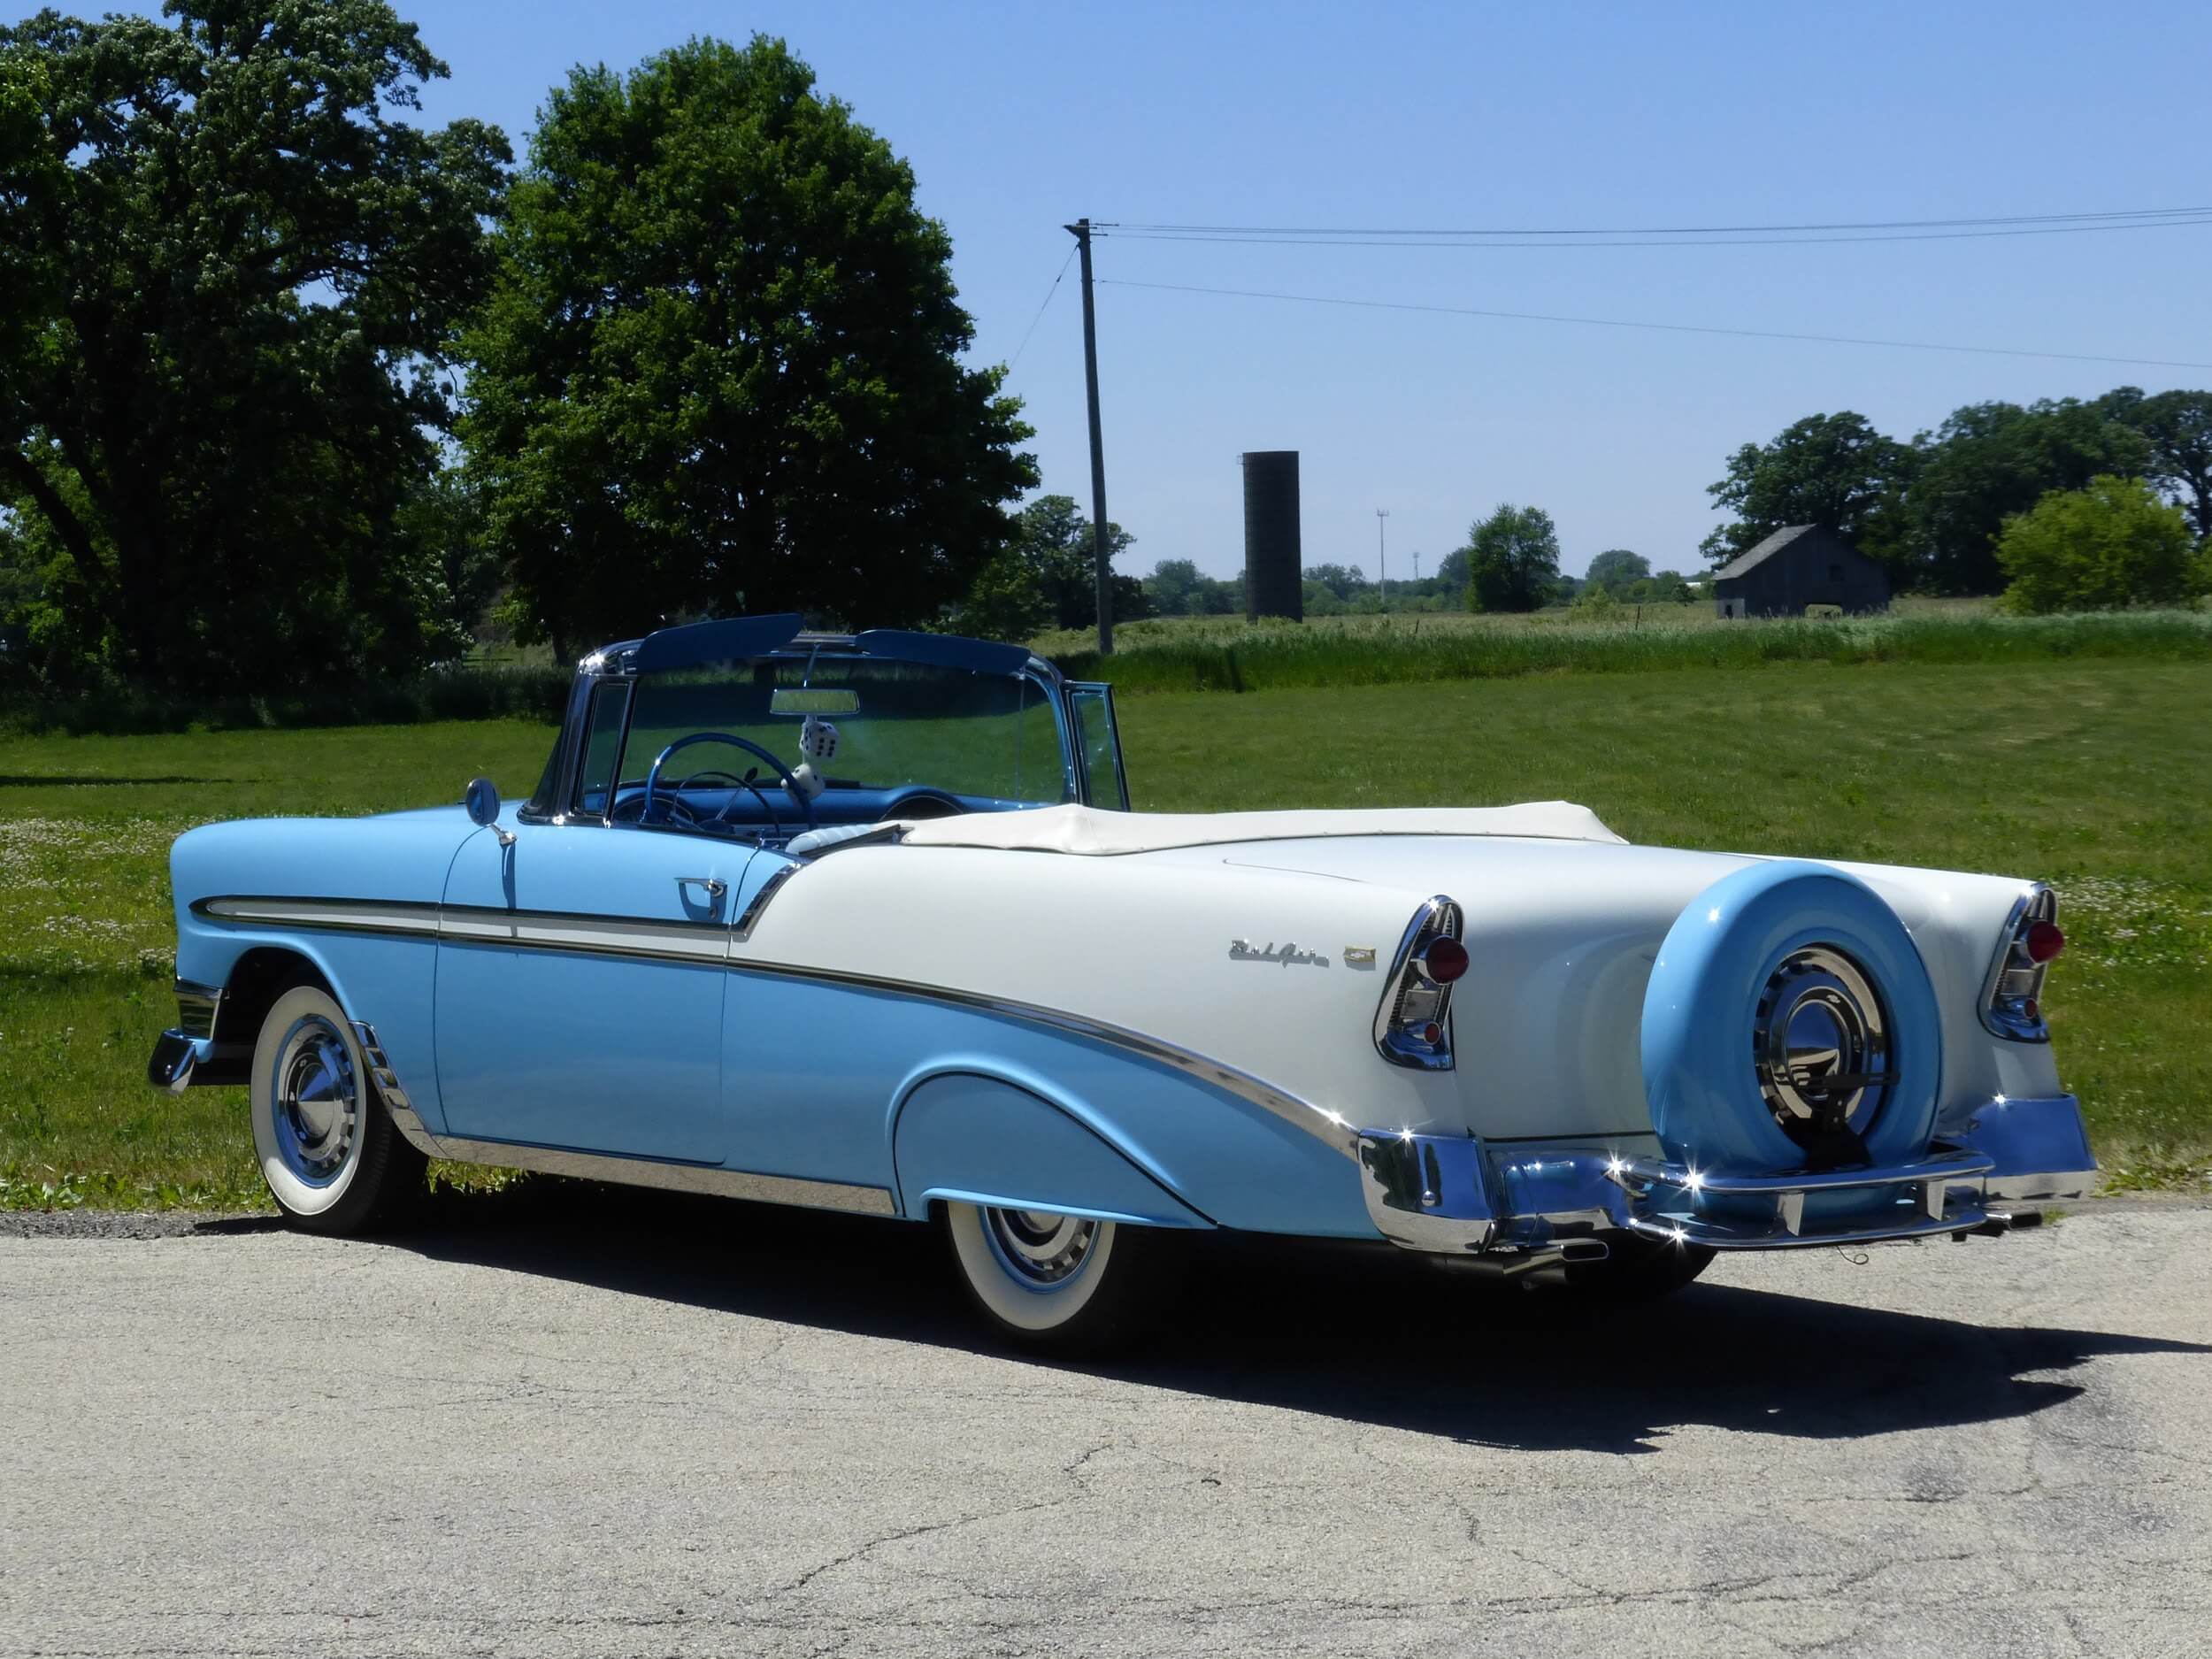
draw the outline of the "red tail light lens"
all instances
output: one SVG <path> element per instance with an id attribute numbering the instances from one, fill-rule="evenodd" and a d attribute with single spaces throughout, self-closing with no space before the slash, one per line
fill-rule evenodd
<path id="1" fill-rule="evenodd" d="M 2047 966 L 2064 949 L 2065 938 L 2057 924 L 2058 902 L 2056 895 L 2039 883 L 2024 891 L 2008 918 L 1990 969 L 1986 999 L 1980 1013 L 1984 1025 L 1995 1035 L 2013 1041 L 2044 1042 L 2050 1037 L 2040 1002 Z"/>
<path id="2" fill-rule="evenodd" d="M 1391 1064 L 1434 1071 L 1449 1071 L 1454 1065 L 1448 1016 L 1455 982 L 1470 969 L 1469 952 L 1457 937 L 1463 915 L 1456 903 L 1440 894 L 1419 906 L 1407 923 L 1392 961 L 1391 976 L 1376 1012 L 1372 1033 L 1378 1052 Z"/>
<path id="3" fill-rule="evenodd" d="M 1463 975 L 1470 964 L 1470 956 L 1464 946 L 1456 939 L 1443 937 L 1432 941 L 1425 956 L 1425 965 L 1429 977 L 1440 985 L 1450 984 Z"/>

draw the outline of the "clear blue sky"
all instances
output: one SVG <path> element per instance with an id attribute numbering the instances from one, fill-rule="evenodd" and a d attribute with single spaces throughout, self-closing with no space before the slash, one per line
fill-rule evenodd
<path id="1" fill-rule="evenodd" d="M 923 207 L 948 225 L 980 358 L 1012 355 L 1069 248 L 1065 220 L 1310 226 L 1607 226 L 1881 220 L 2193 205 L 2205 202 L 2205 15 L 2200 5 L 1199 5 L 703 4 L 672 0 L 478 0 L 446 5 L 400 3 L 454 72 L 426 101 L 432 119 L 468 112 L 503 125 L 519 152 L 546 88 L 579 60 L 624 67 L 688 35 L 779 34 L 915 167 Z M 1099 313 L 1110 511 L 1137 538 L 1125 569 L 1183 556 L 1222 575 L 1240 565 L 1240 450 L 1302 450 L 1305 558 L 1375 565 L 1376 506 L 1387 506 L 1393 575 L 1460 545 L 1472 519 L 1502 500 L 1539 503 L 1556 518 L 1570 572 L 1613 545 L 1691 571 L 1725 455 L 1805 414 L 1851 407 L 1904 438 L 1963 403 L 2212 383 L 2212 372 L 1719 338 L 1101 288 Z M 1100 241 L 1100 276 L 1607 318 L 2212 361 L 2211 227 L 1965 241 L 1576 250 L 1301 248 Z M 1072 268 L 1015 369 L 1048 489 L 1089 500 L 1078 297 Z"/>

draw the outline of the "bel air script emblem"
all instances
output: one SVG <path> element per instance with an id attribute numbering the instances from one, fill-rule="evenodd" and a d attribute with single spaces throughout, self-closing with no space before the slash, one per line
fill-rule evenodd
<path id="1" fill-rule="evenodd" d="M 1262 948 L 1247 940 L 1237 940 L 1231 942 L 1228 954 L 1231 960 L 1267 962 L 1286 965 L 1300 964 L 1329 967 L 1331 959 L 1325 953 L 1299 949 L 1294 943 L 1273 944 Z"/>

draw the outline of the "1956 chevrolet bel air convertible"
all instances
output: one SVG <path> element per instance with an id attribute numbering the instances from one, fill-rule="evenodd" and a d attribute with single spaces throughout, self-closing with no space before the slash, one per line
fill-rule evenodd
<path id="1" fill-rule="evenodd" d="M 462 806 L 358 819 L 232 822 L 191 831 L 173 847 L 180 1017 L 150 1062 L 156 1085 L 247 1084 L 257 1151 L 276 1203 L 303 1228 L 364 1228 L 437 1156 L 937 1225 L 975 1302 L 1006 1333 L 1037 1341 L 1094 1340 L 1141 1311 L 1175 1228 L 1363 1239 L 1632 1295 L 1686 1284 L 1719 1251 L 2000 1232 L 2094 1179 L 2078 1104 L 2061 1090 L 2039 999 L 2062 941 L 2050 890 L 2016 878 L 1631 847 L 1579 806 L 1165 816 L 1129 812 L 1111 696 L 1013 646 L 901 632 L 810 634 L 789 615 L 674 626 L 586 657 L 543 778 L 518 808 L 479 779 Z"/>

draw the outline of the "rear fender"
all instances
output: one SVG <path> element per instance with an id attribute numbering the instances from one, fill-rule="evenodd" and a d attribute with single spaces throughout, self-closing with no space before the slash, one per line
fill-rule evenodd
<path id="1" fill-rule="evenodd" d="M 964 1056 L 932 1065 L 905 1081 L 893 1107 L 890 1126 L 895 1179 L 902 1213 L 919 1217 L 933 1202 L 948 1201 L 1053 1212 L 1169 1227 L 1208 1228 L 1215 1223 L 1172 1192 L 1164 1173 L 1091 1109 L 1041 1077 L 982 1056 Z"/>

